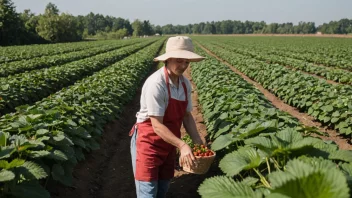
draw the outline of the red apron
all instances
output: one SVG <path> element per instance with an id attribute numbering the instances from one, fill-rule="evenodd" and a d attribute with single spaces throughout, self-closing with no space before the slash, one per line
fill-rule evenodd
<path id="1" fill-rule="evenodd" d="M 141 123 L 137 123 L 132 129 L 130 135 L 133 135 L 134 129 L 136 125 L 138 131 L 136 145 L 137 149 L 136 158 L 136 168 L 135 179 L 141 181 L 166 180 L 173 179 L 176 154 L 176 148 L 172 145 L 166 142 L 154 132 L 150 119 L 149 119 Z M 169 75 L 165 66 L 164 69 L 168 92 L 168 104 L 163 119 L 163 123 L 176 137 L 181 138 L 181 133 L 180 131 L 188 103 L 187 90 L 184 80 L 182 84 L 186 98 L 186 101 L 181 101 L 171 98 L 169 79 Z"/>

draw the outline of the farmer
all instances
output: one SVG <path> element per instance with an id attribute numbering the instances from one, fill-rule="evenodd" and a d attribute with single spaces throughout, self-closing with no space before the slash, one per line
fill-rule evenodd
<path id="1" fill-rule="evenodd" d="M 197 165 L 191 147 L 180 139 L 181 135 L 180 130 L 182 123 L 195 144 L 204 144 L 198 133 L 194 119 L 191 113 L 192 108 L 191 95 L 191 82 L 182 75 L 188 67 L 191 62 L 198 62 L 205 58 L 193 53 L 192 39 L 182 36 L 178 36 L 169 38 L 166 44 L 166 53 L 154 59 L 154 61 L 161 61 L 165 62 L 165 66 L 154 73 L 147 79 L 143 86 L 140 102 L 140 111 L 136 114 L 137 122 L 131 130 L 130 136 L 132 136 L 131 143 L 131 151 L 133 170 L 135 179 L 137 198 L 164 198 L 169 187 L 170 181 L 174 175 L 174 169 L 176 157 L 176 148 L 180 149 L 180 156 L 179 161 L 180 165 L 185 164 L 192 166 Z"/>

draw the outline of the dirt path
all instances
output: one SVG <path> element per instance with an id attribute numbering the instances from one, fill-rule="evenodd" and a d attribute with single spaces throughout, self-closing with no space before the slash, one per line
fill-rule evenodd
<path id="1" fill-rule="evenodd" d="M 140 98 L 141 90 L 138 91 L 133 101 L 126 105 L 120 119 L 112 122 L 106 125 L 104 133 L 101 139 L 101 148 L 87 155 L 86 160 L 79 163 L 74 170 L 73 174 L 74 176 L 73 187 L 66 187 L 54 182 L 48 185 L 48 190 L 50 191 L 53 198 L 114 198 L 118 197 L 125 198 L 135 198 L 135 187 L 132 169 L 130 153 L 130 141 L 129 132 L 135 122 L 135 115 L 140 106 Z M 194 198 L 199 197 L 197 190 L 201 182 L 206 178 L 215 174 L 214 170 L 205 175 L 197 175 L 189 174 L 181 170 L 176 170 L 175 177 L 172 181 L 167 196 L 169 198 Z M 198 130 L 203 138 L 206 134 L 206 128 L 203 123 L 202 115 L 197 100 L 197 94 L 194 90 L 192 100 L 194 108 L 192 112 L 196 121 Z M 187 70 L 186 76 L 190 79 L 190 70 Z M 182 128 L 182 134 L 185 135 L 185 130 Z M 155 72 L 156 66 L 153 70 Z"/>
<path id="2" fill-rule="evenodd" d="M 261 91 L 268 100 L 277 108 L 288 113 L 292 116 L 298 119 L 303 125 L 313 127 L 317 127 L 320 131 L 328 133 L 330 137 L 318 136 L 325 140 L 330 140 L 334 141 L 339 145 L 340 149 L 352 150 L 352 145 L 348 143 L 350 140 L 346 138 L 342 137 L 334 130 L 329 129 L 325 127 L 319 122 L 316 121 L 313 117 L 301 112 L 297 109 L 291 106 L 286 104 L 273 94 L 267 90 L 258 83 L 254 81 L 238 70 L 230 64 L 219 57 L 198 43 L 197 44 L 209 54 L 228 66 L 232 70 L 239 75 L 245 80 L 256 87 L 260 91 Z"/>

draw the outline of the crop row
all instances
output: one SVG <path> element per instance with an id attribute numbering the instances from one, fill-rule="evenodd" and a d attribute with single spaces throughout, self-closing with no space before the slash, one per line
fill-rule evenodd
<path id="1" fill-rule="evenodd" d="M 3 116 L 0 121 L 1 130 L 0 135 L 0 169 L 0 180 L 1 197 L 5 196 L 46 198 L 51 196 L 39 183 L 39 179 L 54 179 L 66 185 L 72 185 L 72 171 L 75 164 L 79 161 L 84 159 L 84 152 L 99 148 L 98 140 L 103 132 L 103 127 L 107 122 L 117 118 L 123 107 L 133 96 L 141 81 L 146 75 L 153 64 L 152 60 L 161 47 L 163 40 L 159 40 L 155 43 L 117 63 L 106 68 L 45 99 L 33 105 L 14 113 Z"/>
<path id="2" fill-rule="evenodd" d="M 258 60 L 264 61 L 271 64 L 276 64 L 274 63 L 280 64 L 283 66 L 287 66 L 294 69 L 318 75 L 330 80 L 337 82 L 342 83 L 352 84 L 352 72 L 340 69 L 331 68 L 317 65 L 300 60 L 292 58 L 282 56 L 278 55 L 273 55 L 267 52 L 262 50 L 242 48 L 238 46 L 234 47 L 230 44 L 221 43 L 217 45 L 220 46 L 227 50 L 236 52 L 237 53 L 254 58 Z"/>
<path id="3" fill-rule="evenodd" d="M 271 37 L 241 37 L 229 38 L 223 37 L 225 38 L 216 38 L 217 41 L 228 43 L 234 46 L 239 47 L 245 47 L 248 49 L 252 49 L 260 51 L 264 51 L 270 54 L 283 56 L 301 60 L 317 64 L 322 64 L 326 66 L 352 70 L 352 59 L 350 55 L 352 52 L 351 44 L 352 44 L 351 39 L 327 38 L 303 38 Z M 210 40 L 216 40 L 214 39 L 207 39 Z"/>
<path id="4" fill-rule="evenodd" d="M 112 41 L 97 41 L 93 42 L 86 42 L 64 43 L 55 44 L 35 45 L 14 46 L 6 47 L 0 47 L 0 63 L 16 61 L 29 59 L 42 56 L 61 54 L 69 52 L 85 50 L 86 49 L 94 47 L 102 46 L 110 43 Z"/>
<path id="5" fill-rule="evenodd" d="M 83 50 L 62 54 L 45 56 L 34 58 L 27 60 L 16 61 L 8 63 L 3 63 L 0 67 L 0 77 L 4 77 L 15 74 L 37 69 L 46 68 L 53 66 L 61 65 L 67 63 L 96 55 L 107 52 L 126 46 L 131 45 L 138 42 L 138 40 L 132 40 L 129 42 L 113 42 L 107 45 L 94 47 Z"/>
<path id="6" fill-rule="evenodd" d="M 3 114 L 13 111 L 18 106 L 33 103 L 61 89 L 66 86 L 70 85 L 79 80 L 116 62 L 156 41 L 153 39 L 130 46 L 124 47 L 116 50 L 101 54 L 88 58 L 62 65 L 33 71 L 19 74 L 5 78 L 0 78 L 1 89 L 0 92 L 0 113 Z"/>
<path id="7" fill-rule="evenodd" d="M 352 87 L 345 85 L 333 85 L 329 84 L 324 80 L 313 77 L 310 75 L 288 69 L 277 64 L 270 64 L 239 54 L 217 47 L 203 43 L 208 48 L 220 57 L 228 62 L 245 74 L 259 83 L 265 88 L 274 93 L 286 103 L 298 108 L 303 111 L 308 113 L 321 122 L 332 127 L 337 130 L 342 134 L 350 135 L 352 132 Z"/>
<path id="8" fill-rule="evenodd" d="M 192 78 L 196 85 L 203 114 L 210 140 L 213 142 L 211 148 L 217 151 L 217 155 L 220 159 L 219 167 L 226 176 L 216 176 L 205 180 L 197 190 L 203 198 L 218 197 L 328 197 L 349 197 L 349 188 L 352 171 L 352 151 L 339 150 L 336 144 L 327 143 L 320 139 L 311 137 L 305 132 L 307 128 L 298 123 L 296 119 L 284 112 L 278 110 L 255 88 L 226 66 L 198 49 L 198 53 L 207 56 L 206 60 L 199 63 L 191 63 Z M 324 188 L 316 189 L 320 186 Z"/>

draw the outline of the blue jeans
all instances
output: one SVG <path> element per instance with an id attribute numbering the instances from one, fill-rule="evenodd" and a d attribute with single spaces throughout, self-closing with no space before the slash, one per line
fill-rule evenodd
<path id="1" fill-rule="evenodd" d="M 170 182 L 170 180 L 166 180 L 148 181 L 143 181 L 135 180 L 137 198 L 162 198 L 166 197 L 166 194 L 168 190 Z M 136 153 L 137 149 L 136 148 L 137 130 L 137 127 L 136 125 L 134 133 L 131 140 L 131 146 L 130 144 L 131 150 L 131 154 L 133 170 L 134 175 L 135 175 L 136 169 Z"/>

